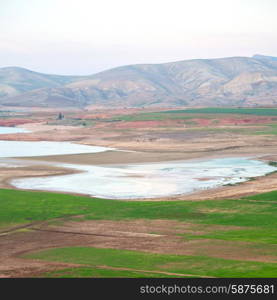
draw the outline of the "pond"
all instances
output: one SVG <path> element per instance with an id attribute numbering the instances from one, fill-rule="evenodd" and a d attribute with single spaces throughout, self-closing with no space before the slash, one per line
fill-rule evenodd
<path id="1" fill-rule="evenodd" d="M 172 196 L 182 194 L 187 194 L 202 190 L 213 188 L 228 184 L 233 184 L 245 181 L 252 177 L 261 176 L 277 170 L 277 168 L 269 165 L 261 161 L 245 158 L 222 158 L 203 161 L 189 161 L 139 164 L 130 164 L 111 166 L 99 166 L 67 164 L 54 164 L 57 166 L 76 169 L 81 173 L 67 175 L 43 177 L 15 179 L 11 183 L 18 188 L 79 193 L 87 194 L 101 198 L 120 199 L 150 198 Z"/>
<path id="2" fill-rule="evenodd" d="M 58 142 L 40 141 L 36 142 L 22 141 L 0 141 L 0 157 L 28 157 L 37 156 L 60 155 L 70 154 L 89 153 L 94 153 L 106 151 L 111 150 L 115 150 L 112 148 L 93 146 L 83 145 L 74 143 L 66 142 Z"/>
<path id="3" fill-rule="evenodd" d="M 0 134 L 7 134 L 22 133 L 26 133 L 31 132 L 27 130 L 22 128 L 16 127 L 8 127 L 0 126 Z"/>

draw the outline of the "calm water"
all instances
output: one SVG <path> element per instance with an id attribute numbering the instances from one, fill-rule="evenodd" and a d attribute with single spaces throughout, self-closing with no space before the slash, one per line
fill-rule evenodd
<path id="1" fill-rule="evenodd" d="M 31 132 L 22 128 L 14 127 L 6 127 L 0 126 L 0 134 L 7 134 L 20 133 L 24 133 Z"/>
<path id="2" fill-rule="evenodd" d="M 223 158 L 194 162 L 176 162 L 145 164 L 133 164 L 112 167 L 92 166 L 81 165 L 59 164 L 59 166 L 73 168 L 82 171 L 82 173 L 70 175 L 60 176 L 42 177 L 18 179 L 12 181 L 13 185 L 19 188 L 83 193 L 102 198 L 121 199 L 149 198 L 169 196 L 190 193 L 200 190 L 214 188 L 226 184 L 242 182 L 251 177 L 260 176 L 264 175 L 277 169 L 262 162 L 245 158 Z"/>
<path id="3" fill-rule="evenodd" d="M 38 156 L 57 155 L 70 154 L 87 153 L 91 153 L 102 152 L 110 150 L 115 150 L 112 148 L 94 146 L 91 146 L 76 144 L 68 142 L 53 142 L 43 141 L 39 142 L 11 141 L 0 141 L 0 157 L 25 157 Z"/>

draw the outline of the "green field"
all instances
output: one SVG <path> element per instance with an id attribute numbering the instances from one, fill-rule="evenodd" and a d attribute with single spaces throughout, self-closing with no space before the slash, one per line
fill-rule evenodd
<path id="1" fill-rule="evenodd" d="M 269 116 L 277 116 L 277 108 L 201 108 L 197 109 L 193 109 L 177 110 L 172 110 L 161 112 L 159 113 L 171 114 L 175 113 L 180 114 L 180 113 L 195 114 L 246 114 L 250 115 Z"/>
<path id="2" fill-rule="evenodd" d="M 103 265 L 114 268 L 129 268 L 141 270 L 155 270 L 156 272 L 163 271 L 191 276 L 199 277 L 203 276 L 220 277 L 272 277 L 277 276 L 277 265 L 268 263 L 251 262 L 231 260 L 198 256 L 174 255 L 156 254 L 132 251 L 113 249 L 108 249 L 81 247 L 71 247 L 69 248 L 61 248 L 39 252 L 38 253 L 25 256 L 25 257 L 52 261 L 83 264 L 92 268 Z"/>
<path id="3" fill-rule="evenodd" d="M 178 201 L 146 202 L 109 200 L 46 192 L 37 192 L 0 189 L 0 230 L 4 231 L 13 226 L 27 224 L 37 221 L 52 220 L 63 217 L 65 222 L 72 216 L 79 216 L 79 220 L 117 220 L 154 219 L 174 220 L 195 225 L 195 230 L 189 233 L 175 234 L 182 237 L 184 241 L 197 240 L 224 241 L 235 243 L 243 242 L 256 251 L 277 257 L 277 191 L 256 195 L 235 200 Z M 167 272 L 185 274 L 189 276 L 242 277 L 277 277 L 277 264 L 270 262 L 245 261 L 219 258 L 200 255 L 191 256 L 183 255 L 152 254 L 143 252 L 111 249 L 101 249 L 85 247 L 73 247 L 69 248 L 50 249 L 42 252 L 29 254 L 28 257 L 46 260 L 79 263 L 85 267 L 68 269 L 45 274 L 45 276 L 62 277 L 84 277 L 88 276 L 103 277 L 164 277 L 160 272 Z M 99 268 L 100 264 L 113 268 L 126 268 L 129 270 L 108 270 Z M 224 224 L 223 230 L 218 228 Z M 201 234 L 196 232 L 200 230 L 204 232 Z M 238 229 L 233 228 L 240 225 Z"/>
<path id="4" fill-rule="evenodd" d="M 174 113 L 173 114 L 167 113 L 169 114 L 165 114 L 162 112 L 152 112 L 150 113 L 140 113 L 128 115 L 115 116 L 112 120 L 117 121 L 142 121 L 161 120 L 178 120 L 178 119 L 183 120 L 187 120 L 197 117 L 194 115 L 187 115 L 182 113 L 178 114 Z"/>
<path id="5" fill-rule="evenodd" d="M 277 220 L 276 216 L 277 210 L 277 191 L 267 193 L 236 200 L 196 201 L 172 201 L 150 202 L 128 201 L 110 200 L 47 192 L 35 192 L 0 189 L 1 208 L 0 213 L 0 223 L 2 228 L 16 224 L 24 224 L 35 221 L 39 221 L 78 215 L 83 215 L 85 219 L 92 219 L 99 220 L 103 219 L 110 220 L 133 219 L 166 219 L 201 224 L 233 225 L 238 226 L 270 228 L 277 228 Z M 254 202 L 250 200 L 258 200 Z"/>
<path id="6" fill-rule="evenodd" d="M 277 135 L 277 124 L 269 124 L 268 123 L 267 128 L 266 130 L 261 130 L 255 131 L 255 134 L 266 135 Z"/>
<path id="7" fill-rule="evenodd" d="M 152 112 L 138 113 L 127 115 L 121 115 L 113 117 L 111 120 L 116 121 L 140 121 L 163 120 L 187 120 L 195 118 L 213 119 L 218 115 L 226 116 L 227 115 L 237 115 L 237 116 L 241 115 L 264 116 L 277 116 L 277 108 L 197 108 L 195 109 L 186 109 L 172 110 L 156 112 Z"/>

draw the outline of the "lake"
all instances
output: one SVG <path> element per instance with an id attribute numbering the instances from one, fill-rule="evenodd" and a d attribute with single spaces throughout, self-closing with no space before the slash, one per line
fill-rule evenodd
<path id="1" fill-rule="evenodd" d="M 0 134 L 7 134 L 22 133 L 26 133 L 31 132 L 27 130 L 22 128 L 14 127 L 8 127 L 0 126 Z"/>
<path id="2" fill-rule="evenodd" d="M 111 150 L 115 150 L 112 148 L 93 146 L 83 145 L 74 143 L 66 142 L 58 142 L 40 141 L 36 142 L 22 141 L 0 141 L 0 157 L 29 157 L 36 156 L 59 155 L 71 154 L 90 153 L 94 153 L 106 151 Z"/>
<path id="3" fill-rule="evenodd" d="M 69 192 L 87 194 L 101 198 L 120 199 L 150 198 L 172 196 L 182 194 L 187 194 L 201 190 L 210 189 L 224 185 L 237 183 L 245 181 L 252 177 L 261 176 L 277 170 L 277 168 L 269 165 L 261 161 L 244 158 L 223 158 L 219 159 L 211 159 L 204 161 L 192 161 L 134 164 L 129 164 L 117 166 L 97 166 L 65 164 L 54 164 L 62 167 L 71 168 L 81 171 L 81 173 L 68 175 L 58 176 L 28 178 L 16 179 L 11 182 L 17 188 Z"/>
<path id="4" fill-rule="evenodd" d="M 269 165 L 264 162 L 244 157 L 234 158 L 226 158 L 192 161 L 164 162 L 156 163 L 128 164 L 109 166 L 100 166 L 56 163 L 48 163 L 48 164 L 65 168 L 77 169 L 80 173 L 68 175 L 43 177 L 26 178 L 16 179 L 11 182 L 16 188 L 57 191 L 87 194 L 101 198 L 120 199 L 150 198 L 172 196 L 182 194 L 188 194 L 196 191 L 214 188 L 228 184 L 233 184 L 245 181 L 252 177 L 261 176 L 277 170 L 277 168 Z M 0 163 L 1 167 L 16 166 L 16 160 L 8 162 L 8 158 L 73 154 L 88 153 L 97 153 L 116 149 L 112 148 L 77 144 L 68 142 L 57 142 L 41 141 L 37 142 L 21 141 L 0 141 L 0 158 L 7 160 Z"/>

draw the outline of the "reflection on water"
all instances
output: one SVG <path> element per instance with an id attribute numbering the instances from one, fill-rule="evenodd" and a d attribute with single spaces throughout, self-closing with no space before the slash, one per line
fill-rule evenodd
<path id="1" fill-rule="evenodd" d="M 38 156 L 57 155 L 70 154 L 87 153 L 91 153 L 102 152 L 110 150 L 115 150 L 112 148 L 103 147 L 95 146 L 91 146 L 76 144 L 68 142 L 55 142 L 41 141 L 37 142 L 17 141 L 0 141 L 0 157 L 25 157 Z"/>
<path id="2" fill-rule="evenodd" d="M 14 127 L 8 127 L 0 126 L 0 134 L 6 134 L 21 133 L 26 133 L 31 132 L 22 128 Z"/>
<path id="3" fill-rule="evenodd" d="M 58 176 L 17 179 L 12 181 L 12 184 L 19 188 L 45 190 L 73 192 L 87 194 L 103 198 L 120 199 L 151 198 L 169 196 L 190 193 L 199 190 L 214 188 L 226 184 L 231 184 L 245 181 L 251 177 L 261 176 L 273 171 L 277 170 L 276 167 L 270 166 L 263 162 L 244 158 L 224 158 L 193 162 L 178 162 L 135 164 L 109 167 L 80 165 L 59 164 L 59 166 L 77 169 L 84 172 L 77 174 Z"/>

